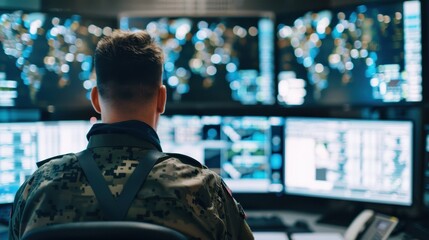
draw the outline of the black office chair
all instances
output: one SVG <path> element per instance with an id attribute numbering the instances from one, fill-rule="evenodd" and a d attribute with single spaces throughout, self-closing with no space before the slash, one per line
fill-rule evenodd
<path id="1" fill-rule="evenodd" d="M 138 222 L 116 221 L 99 221 L 95 222 L 79 222 L 59 224 L 33 229 L 24 234 L 22 240 L 86 240 L 105 239 L 154 240 L 187 240 L 187 238 L 182 234 L 172 229 L 154 224 Z"/>

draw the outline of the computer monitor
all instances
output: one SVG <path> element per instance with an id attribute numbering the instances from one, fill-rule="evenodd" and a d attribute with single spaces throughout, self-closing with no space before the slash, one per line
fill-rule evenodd
<path id="1" fill-rule="evenodd" d="M 86 135 L 92 124 L 88 121 L 59 121 L 57 122 L 37 122 L 15 123 L 0 123 L 0 204 L 12 203 L 14 199 L 15 194 L 23 182 L 37 169 L 36 162 L 42 160 L 61 154 L 83 151 L 87 144 Z"/>
<path id="2" fill-rule="evenodd" d="M 167 88 L 169 107 L 181 106 L 188 107 L 202 106 L 206 107 L 211 106 L 221 107 L 247 105 L 269 105 L 275 103 L 274 76 L 274 26 L 272 15 L 268 13 L 238 13 L 231 15 L 210 13 L 196 16 L 187 16 L 163 15 L 145 12 L 146 13 L 125 13 L 120 16 L 120 28 L 134 31 L 144 29 L 148 31 L 161 46 L 165 54 L 165 60 L 163 80 Z"/>
<path id="3" fill-rule="evenodd" d="M 164 152 L 174 152 L 189 155 L 220 174 L 234 193 L 262 193 L 283 192 L 283 119 L 278 117 L 238 116 L 196 116 L 174 115 L 161 118 L 157 129 Z"/>
<path id="4" fill-rule="evenodd" d="M 410 104 L 422 101 L 422 45 L 421 18 L 420 1 L 401 1 L 393 3 L 368 4 L 351 7 L 338 8 L 321 11 L 311 11 L 295 16 L 291 14 L 278 17 L 277 31 L 278 73 L 278 100 L 280 104 L 291 106 L 341 106 L 345 105 L 360 106 L 368 106 L 394 104 Z"/>
<path id="5" fill-rule="evenodd" d="M 3 11 L 0 16 L 0 107 L 17 108 L 40 108 L 51 113 L 58 110 L 90 108 L 89 94 L 91 89 L 95 84 L 95 75 L 93 69 L 93 55 L 97 42 L 102 37 L 111 33 L 117 22 L 114 18 L 103 18 L 87 17 L 73 14 L 12 11 L 7 12 Z"/>
<path id="6" fill-rule="evenodd" d="M 286 194 L 372 203 L 403 206 L 411 206 L 413 202 L 413 156 L 412 152 L 413 126 L 412 121 L 369 120 L 356 119 L 298 118 L 292 117 L 285 120 L 285 190 Z"/>

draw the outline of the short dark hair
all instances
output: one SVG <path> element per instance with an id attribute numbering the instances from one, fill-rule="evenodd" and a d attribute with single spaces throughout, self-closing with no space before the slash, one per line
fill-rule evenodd
<path id="1" fill-rule="evenodd" d="M 145 31 L 131 32 L 127 31 L 115 30 L 110 36 L 106 36 L 98 42 L 95 54 L 95 66 L 97 78 L 97 85 L 100 96 L 105 99 L 117 102 L 141 99 L 146 100 L 152 98 L 161 83 L 164 57 L 161 48 L 155 43 L 153 38 Z"/>

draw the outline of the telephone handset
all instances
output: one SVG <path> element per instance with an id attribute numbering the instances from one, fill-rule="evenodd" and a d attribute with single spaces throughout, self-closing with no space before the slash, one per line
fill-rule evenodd
<path id="1" fill-rule="evenodd" d="M 367 209 L 361 212 L 353 221 L 346 231 L 344 235 L 344 240 L 356 240 L 360 239 L 371 240 L 379 239 L 384 240 L 388 238 L 391 233 L 398 223 L 399 220 L 395 217 L 379 214 Z"/>

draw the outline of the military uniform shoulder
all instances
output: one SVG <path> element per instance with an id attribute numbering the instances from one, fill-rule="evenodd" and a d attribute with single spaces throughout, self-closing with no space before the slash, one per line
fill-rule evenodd
<path id="1" fill-rule="evenodd" d="M 55 156 L 44 160 L 42 160 L 36 163 L 37 167 L 39 168 L 43 166 L 44 165 L 49 162 L 53 162 L 57 160 L 61 160 L 62 159 L 67 158 L 69 159 L 74 157 L 76 155 L 72 153 L 67 153 L 69 154 L 64 154 Z"/>
<path id="2" fill-rule="evenodd" d="M 204 167 L 200 162 L 193 158 L 189 156 L 177 153 L 164 153 L 168 156 L 172 158 L 175 158 L 179 160 L 183 163 L 191 165 L 195 167 L 201 168 L 205 168 Z"/>

